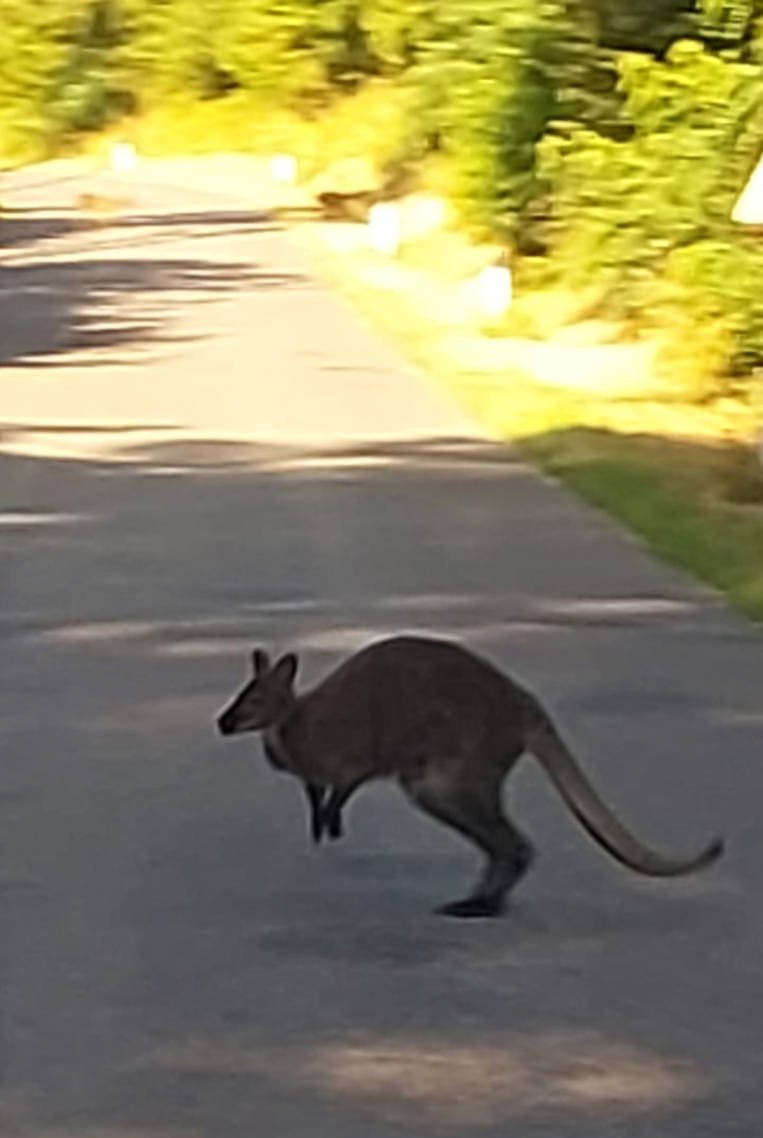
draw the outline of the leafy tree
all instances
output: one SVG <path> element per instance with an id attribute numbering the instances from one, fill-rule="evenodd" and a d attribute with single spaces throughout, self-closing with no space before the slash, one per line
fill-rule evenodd
<path id="1" fill-rule="evenodd" d="M 658 308 L 695 313 L 709 319 L 711 312 L 729 340 L 726 363 L 733 374 L 754 360 L 763 361 L 763 323 L 759 298 L 763 256 L 755 247 L 747 247 L 729 222 L 732 205 L 757 156 L 763 136 L 763 78 L 758 67 L 726 60 L 707 51 L 697 41 L 681 41 L 671 47 L 664 62 L 637 55 L 623 56 L 619 64 L 626 112 L 634 129 L 631 139 L 619 142 L 579 127 L 563 135 L 546 134 L 539 151 L 541 176 L 547 180 L 553 205 L 549 237 L 557 270 L 573 285 L 598 281 L 608 309 L 643 319 Z"/>
<path id="2" fill-rule="evenodd" d="M 115 43 L 113 13 L 105 0 L 0 0 L 0 122 L 5 150 L 45 151 L 71 131 L 101 125 L 115 103 L 107 79 L 107 57 Z"/>
<path id="3" fill-rule="evenodd" d="M 120 0 L 120 13 L 124 37 L 112 63 L 121 84 L 130 89 L 141 103 L 149 104 L 175 98 L 189 100 L 212 97 L 223 93 L 230 85 L 216 58 L 215 42 L 230 6 L 225 0 L 208 0 L 203 5 L 191 0 Z"/>
<path id="4" fill-rule="evenodd" d="M 260 92 L 264 91 L 289 96 L 314 94 L 334 85 L 341 88 L 351 85 L 374 70 L 374 62 L 368 49 L 358 0 L 285 0 L 275 5 L 269 0 L 228 0 L 225 20 L 220 23 L 215 42 L 219 62 L 243 90 Z"/>

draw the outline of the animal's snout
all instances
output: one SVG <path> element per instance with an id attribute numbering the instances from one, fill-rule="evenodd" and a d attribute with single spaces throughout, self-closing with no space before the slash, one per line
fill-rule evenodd
<path id="1" fill-rule="evenodd" d="M 217 722 L 217 726 L 220 733 L 226 737 L 235 733 L 235 723 L 233 718 L 228 711 L 219 716 Z"/>

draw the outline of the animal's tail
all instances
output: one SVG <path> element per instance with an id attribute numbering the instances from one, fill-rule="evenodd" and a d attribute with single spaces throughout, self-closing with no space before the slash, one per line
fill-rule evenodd
<path id="1" fill-rule="evenodd" d="M 611 856 L 636 872 L 652 876 L 665 877 L 688 874 L 711 864 L 722 854 L 724 847 L 723 839 L 715 839 L 697 856 L 683 860 L 670 858 L 649 849 L 624 827 L 600 797 L 544 712 L 539 707 L 526 736 L 526 746 L 538 760 L 570 809 L 585 829 Z"/>

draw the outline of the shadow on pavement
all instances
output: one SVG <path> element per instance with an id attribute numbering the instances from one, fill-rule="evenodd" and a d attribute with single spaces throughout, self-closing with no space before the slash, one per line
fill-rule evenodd
<path id="1" fill-rule="evenodd" d="M 218 235 L 222 232 L 231 232 L 237 235 L 272 231 L 281 228 L 268 213 L 252 210 L 209 209 L 201 211 L 177 212 L 132 212 L 128 198 L 121 209 L 118 204 L 119 199 L 114 196 L 112 212 L 103 212 L 102 224 L 118 231 L 124 230 L 133 231 L 162 229 L 170 232 L 179 229 L 195 235 Z M 8 209 L 3 212 L 0 230 L 0 249 L 12 249 L 92 231 L 97 214 L 75 205 L 52 212 L 49 208 L 19 207 Z M 111 200 L 108 195 L 102 195 L 105 206 Z"/>
<path id="2" fill-rule="evenodd" d="M 173 315 L 178 306 L 205 304 L 233 290 L 300 286 L 304 279 L 298 274 L 261 271 L 250 260 L 224 261 L 205 259 L 200 244 L 198 256 L 163 258 L 155 246 L 182 236 L 192 242 L 208 236 L 235 238 L 270 231 L 273 227 L 262 214 L 240 211 L 116 216 L 102 227 L 80 217 L 29 210 L 10 214 L 0 219 L 0 364 L 32 368 L 68 363 L 87 364 L 89 352 L 102 363 L 102 352 L 119 347 L 142 348 L 164 338 L 173 339 Z M 93 237 L 83 246 L 83 231 L 92 231 Z M 111 354 L 109 363 L 120 362 Z"/>

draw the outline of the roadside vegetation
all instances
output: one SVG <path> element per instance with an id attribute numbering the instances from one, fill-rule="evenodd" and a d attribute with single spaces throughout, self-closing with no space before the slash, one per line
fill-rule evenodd
<path id="1" fill-rule="evenodd" d="M 288 152 L 297 156 L 301 180 L 348 190 L 347 167 L 354 162 L 356 188 L 394 196 L 436 195 L 449 205 L 444 225 L 406 241 L 395 259 L 375 256 L 362 241 L 362 218 L 338 223 L 333 242 L 308 226 L 317 264 L 423 364 L 450 385 L 494 434 L 516 440 L 528 455 L 641 534 L 657 552 L 719 588 L 744 612 L 763 619 L 763 478 L 756 456 L 756 370 L 763 370 L 763 235 L 731 222 L 733 205 L 763 151 L 763 0 L 425 0 L 211 0 L 0 0 L 0 157 L 8 163 L 79 150 L 107 137 L 130 138 L 145 155 Z M 470 308 L 469 280 L 497 258 L 512 265 L 515 301 L 506 315 L 489 321 Z"/>

